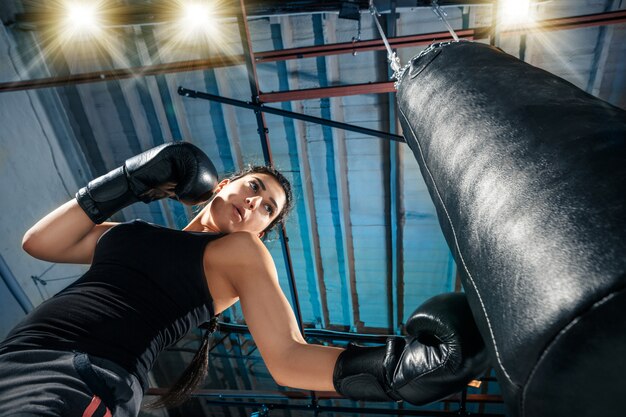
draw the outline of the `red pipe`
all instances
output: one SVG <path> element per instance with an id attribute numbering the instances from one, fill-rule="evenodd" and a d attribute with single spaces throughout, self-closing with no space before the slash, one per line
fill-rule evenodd
<path id="1" fill-rule="evenodd" d="M 144 76 L 238 65 L 245 61 L 242 55 L 232 57 L 218 56 L 204 60 L 187 61 L 140 67 L 110 70 L 31 80 L 0 83 L 0 92 L 14 91 L 61 86 L 68 84 L 77 84 L 106 81 L 114 79 L 124 79 Z M 384 49 L 383 40 L 377 39 L 353 43 L 349 42 L 280 50 L 258 52 L 254 54 L 255 62 L 268 62 L 309 57 L 325 56 Z M 536 31 L 564 30 L 604 25 L 626 23 L 626 9 L 611 12 L 545 20 L 532 25 L 502 30 L 500 34 L 518 34 Z M 390 45 L 395 48 L 418 46 L 452 39 L 447 31 L 433 33 L 389 38 Z M 332 90 L 327 93 L 322 89 L 294 90 L 295 98 L 300 96 L 295 91 L 303 92 L 305 98 L 337 97 L 337 92 L 353 92 L 348 86 L 343 86 L 338 90 Z M 490 28 L 483 27 L 472 29 L 460 30 L 456 32 L 458 36 L 467 39 L 481 39 L 489 36 Z M 384 89 L 380 83 L 355 85 L 359 90 L 355 94 L 382 93 L 392 91 Z M 264 102 L 286 101 L 278 94 L 286 94 L 282 97 L 291 97 L 291 90 L 286 92 L 266 93 L 261 95 Z M 321 94 L 316 97 L 312 97 L 314 90 Z"/>
<path id="2" fill-rule="evenodd" d="M 255 52 L 255 58 L 257 62 L 270 62 L 284 60 L 343 54 L 347 53 L 386 49 L 381 39 L 362 41 L 356 43 L 348 42 L 270 51 Z M 626 22 L 626 10 L 619 10 L 610 12 L 570 17 L 543 20 L 530 25 L 514 28 L 501 30 L 500 34 L 516 34 L 539 30 L 546 31 L 563 30 L 622 23 Z M 452 39 L 448 31 L 424 34 L 390 38 L 388 40 L 392 48 L 411 47 L 449 40 Z M 491 28 L 486 27 L 455 31 L 460 38 L 471 39 L 481 39 L 489 36 Z"/>
<path id="3" fill-rule="evenodd" d="M 334 97 L 365 94 L 374 94 L 395 92 L 394 82 L 377 82 L 375 83 L 370 83 L 340 86 L 294 90 L 263 93 L 259 94 L 260 101 L 264 103 L 281 102 L 298 100 L 317 99 L 327 97 Z"/>
<path id="4" fill-rule="evenodd" d="M 295 48 L 280 50 L 258 52 L 254 54 L 256 62 L 268 62 L 333 55 L 348 53 L 378 50 L 385 50 L 385 45 L 381 39 L 371 40 L 320 45 L 316 46 Z M 426 45 L 435 42 L 440 42 L 453 39 L 448 31 L 431 33 L 390 38 L 388 40 L 392 48 L 400 48 L 413 46 Z M 487 36 L 489 28 L 483 28 L 460 30 L 456 32 L 458 36 L 467 39 L 481 38 Z"/>

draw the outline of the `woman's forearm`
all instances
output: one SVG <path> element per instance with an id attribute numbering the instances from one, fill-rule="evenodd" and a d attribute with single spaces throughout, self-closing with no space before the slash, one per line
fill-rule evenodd
<path id="1" fill-rule="evenodd" d="M 114 223 L 104 223 L 100 225 L 95 225 L 80 207 L 74 198 L 48 214 L 40 220 L 25 233 L 22 243 L 23 249 L 33 257 L 52 262 L 79 263 L 90 263 L 97 240 L 104 232 L 114 225 Z"/>
<path id="2" fill-rule="evenodd" d="M 278 367 L 273 374 L 278 384 L 295 388 L 318 391 L 335 391 L 333 384 L 333 371 L 339 354 L 345 349 L 312 344 L 298 343 L 292 348 L 286 358 L 283 365 Z"/>

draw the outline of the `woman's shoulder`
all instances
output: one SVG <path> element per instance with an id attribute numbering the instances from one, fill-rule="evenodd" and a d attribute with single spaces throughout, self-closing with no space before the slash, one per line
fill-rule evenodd
<path id="1" fill-rule="evenodd" d="M 258 236 L 249 232 L 242 231 L 227 234 L 212 242 L 208 245 L 205 251 L 205 261 L 212 263 L 247 266 L 254 265 L 260 265 L 269 261 L 273 262 L 270 253 Z"/>
<path id="2" fill-rule="evenodd" d="M 219 238 L 216 242 L 220 242 L 224 249 L 235 250 L 245 253 L 250 252 L 269 253 L 269 252 L 259 237 L 253 233 L 244 231 L 240 231 L 236 232 L 230 233 Z"/>

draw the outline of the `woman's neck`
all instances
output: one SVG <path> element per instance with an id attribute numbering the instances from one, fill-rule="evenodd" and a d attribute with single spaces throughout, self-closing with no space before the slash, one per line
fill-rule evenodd
<path id="1" fill-rule="evenodd" d="M 198 232 L 218 233 L 221 232 L 214 227 L 212 227 L 209 225 L 203 224 L 201 215 L 198 215 L 186 226 L 181 230 L 185 231 Z"/>

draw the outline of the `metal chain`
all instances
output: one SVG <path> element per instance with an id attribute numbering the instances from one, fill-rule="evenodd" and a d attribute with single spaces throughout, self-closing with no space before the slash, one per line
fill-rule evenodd
<path id="1" fill-rule="evenodd" d="M 399 82 L 405 72 L 410 66 L 410 62 L 403 66 L 401 64 L 396 52 L 393 51 L 388 41 L 378 20 L 380 14 L 373 3 L 373 0 L 370 0 L 369 12 L 372 16 L 387 51 L 387 58 L 393 71 L 391 78 L 396 80 L 394 84 L 395 89 L 398 89 Z M 454 30 L 446 19 L 447 13 L 442 9 L 437 0 L 432 0 L 431 6 L 433 11 L 444 24 L 454 40 L 452 41 L 436 43 L 430 45 L 418 55 L 418 58 L 426 54 L 436 48 L 461 41 Z"/>
<path id="2" fill-rule="evenodd" d="M 422 57 L 435 49 L 444 47 L 451 44 L 466 42 L 471 42 L 462 38 L 457 41 L 453 40 L 442 42 L 434 43 L 430 44 L 427 48 L 423 50 L 415 57 L 398 71 L 397 80 L 394 84 L 395 89 L 397 90 L 399 85 L 400 80 L 404 74 L 410 67 L 412 62 Z"/>

